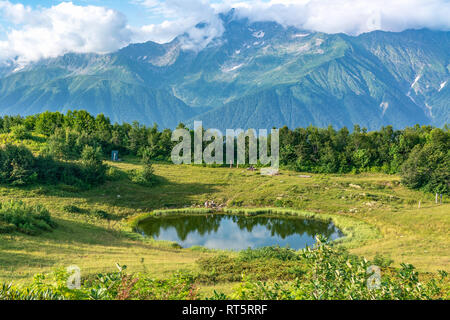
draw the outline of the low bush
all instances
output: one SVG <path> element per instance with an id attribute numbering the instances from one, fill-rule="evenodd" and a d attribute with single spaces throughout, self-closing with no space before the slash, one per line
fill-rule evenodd
<path id="1" fill-rule="evenodd" d="M 198 282 L 211 284 L 225 282 L 237 282 L 241 281 L 244 275 L 255 281 L 271 280 L 292 280 L 301 277 L 305 274 L 304 264 L 296 260 L 280 260 L 282 259 L 263 257 L 255 258 L 257 255 L 252 256 L 252 258 L 247 260 L 243 260 L 238 257 L 234 258 L 224 255 L 220 255 L 214 257 L 201 259 L 197 262 L 200 268 L 200 272 L 195 276 Z"/>
<path id="2" fill-rule="evenodd" d="M 102 210 L 97 210 L 91 211 L 86 209 L 80 208 L 74 205 L 67 205 L 63 207 L 63 210 L 68 213 L 80 214 L 93 216 L 98 218 L 110 220 L 112 218 L 110 214 Z"/>
<path id="3" fill-rule="evenodd" d="M 131 275 L 126 273 L 126 266 L 117 265 L 118 271 L 107 273 L 102 273 L 97 275 L 91 279 L 85 279 L 80 289 L 69 289 L 67 283 L 70 275 L 63 269 L 58 269 L 50 275 L 36 275 L 32 284 L 26 287 L 17 287 L 10 284 L 6 284 L 0 285 L 0 300 L 192 300 L 200 298 L 192 275 L 184 272 L 179 272 L 164 280 L 154 279 L 142 274 Z"/>
<path id="4" fill-rule="evenodd" d="M 6 234 L 14 232 L 16 230 L 16 226 L 6 222 L 0 221 L 0 234 Z"/>
<path id="5" fill-rule="evenodd" d="M 240 251 L 239 256 L 240 261 L 249 261 L 257 259 L 275 259 L 283 261 L 291 261 L 300 260 L 300 256 L 293 250 L 289 248 L 273 247 L 262 247 L 264 248 L 250 249 L 250 248 L 246 250 Z"/>
<path id="6" fill-rule="evenodd" d="M 0 284 L 0 300 L 21 300 L 25 299 L 42 300 L 194 300 L 205 298 L 199 294 L 197 285 L 204 280 L 215 282 L 221 279 L 228 281 L 241 281 L 231 296 L 218 291 L 208 299 L 269 300 L 414 300 L 448 299 L 448 292 L 444 291 L 447 272 L 440 271 L 439 276 L 425 282 L 419 280 L 420 276 L 412 265 L 404 264 L 398 269 L 391 268 L 387 271 L 383 267 L 378 274 L 377 268 L 373 268 L 373 263 L 359 257 L 353 256 L 343 249 L 338 249 L 327 244 L 324 239 L 319 239 L 315 247 L 302 250 L 300 254 L 300 260 L 283 260 L 272 258 L 253 259 L 245 261 L 225 255 L 221 255 L 199 261 L 204 274 L 196 275 L 181 271 L 173 274 L 166 279 L 155 279 L 145 274 L 126 274 L 126 266 L 117 265 L 118 271 L 90 276 L 81 282 L 81 288 L 73 290 L 68 288 L 67 283 L 70 275 L 63 269 L 58 269 L 50 275 L 36 275 L 32 284 L 24 287 L 17 287 L 12 285 Z M 277 277 L 284 272 L 292 272 L 287 279 Z M 227 278 L 227 275 L 238 275 L 242 278 Z M 264 281 L 258 280 L 258 276 L 265 276 Z"/>
<path id="7" fill-rule="evenodd" d="M 35 169 L 35 158 L 31 152 L 26 147 L 8 144 L 0 147 L 0 183 L 15 185 L 25 185 L 36 181 L 38 175 Z"/>
<path id="8" fill-rule="evenodd" d="M 86 146 L 81 163 L 73 163 L 55 160 L 49 156 L 41 156 L 35 157 L 30 150 L 23 146 L 8 144 L 0 147 L 0 183 L 18 186 L 29 185 L 34 183 L 47 184 L 56 184 L 60 183 L 79 187 L 83 189 L 88 189 L 89 187 L 101 184 L 106 180 L 106 173 L 107 167 L 103 164 L 99 150 Z"/>
<path id="9" fill-rule="evenodd" d="M 347 253 L 330 246 L 321 238 L 313 249 L 309 248 L 302 251 L 302 256 L 307 265 L 308 272 L 303 278 L 299 278 L 295 281 L 285 282 L 257 282 L 247 279 L 242 282 L 231 298 L 237 299 L 274 300 L 394 300 L 427 300 L 443 298 L 443 284 L 447 275 L 445 271 L 440 271 L 440 278 L 431 280 L 425 283 L 419 281 L 419 274 L 412 265 L 402 264 L 400 269 L 377 274 L 377 270 L 382 271 L 364 258 L 351 256 Z"/>
<path id="10" fill-rule="evenodd" d="M 83 150 L 81 158 L 81 162 L 83 167 L 83 178 L 84 182 L 90 185 L 96 185 L 104 183 L 106 179 L 107 166 L 103 163 L 102 158 L 103 156 L 100 147 L 94 148 L 90 146 L 86 145 Z"/>
<path id="11" fill-rule="evenodd" d="M 4 223 L 4 228 L 0 227 L 4 232 L 8 231 L 11 232 L 15 230 L 19 231 L 19 232 L 31 235 L 36 235 L 46 231 L 51 231 L 56 227 L 56 223 L 51 219 L 49 211 L 40 205 L 33 206 L 29 206 L 20 201 L 9 201 L 11 202 L 0 203 L 0 221 Z"/>
<path id="12" fill-rule="evenodd" d="M 11 133 L 15 139 L 22 140 L 29 139 L 32 137 L 31 132 L 27 129 L 25 125 L 19 125 L 11 127 Z"/>
<path id="13" fill-rule="evenodd" d="M 132 182 L 144 186 L 152 186 L 156 184 L 157 182 L 152 166 L 150 164 L 148 165 L 144 165 L 144 168 L 139 170 L 132 170 L 130 171 L 130 175 Z"/>
<path id="14" fill-rule="evenodd" d="M 72 213 L 83 214 L 89 213 L 89 211 L 85 209 L 80 208 L 74 205 L 67 205 L 63 207 L 63 210 L 68 213 Z"/>
<path id="15" fill-rule="evenodd" d="M 110 181 L 117 181 L 127 177 L 126 173 L 114 167 L 109 167 L 106 172 L 106 179 Z"/>
<path id="16" fill-rule="evenodd" d="M 96 210 L 92 212 L 93 215 L 97 217 L 102 219 L 111 220 L 112 218 L 112 216 L 108 213 L 102 210 Z"/>

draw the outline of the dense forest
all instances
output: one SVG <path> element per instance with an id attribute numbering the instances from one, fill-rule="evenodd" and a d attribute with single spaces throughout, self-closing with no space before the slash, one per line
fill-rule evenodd
<path id="1" fill-rule="evenodd" d="M 0 153 L 0 183 L 21 185 L 32 183 L 53 183 L 58 182 L 88 186 L 100 184 L 105 180 L 107 167 L 102 160 L 110 157 L 111 151 L 118 150 L 121 155 L 134 155 L 142 157 L 145 170 L 136 175 L 136 180 L 145 182 L 149 180 L 152 173 L 151 161 L 170 161 L 171 152 L 176 142 L 171 141 L 172 131 L 168 129 L 160 131 L 157 126 L 147 127 L 136 122 L 119 124 L 112 124 L 110 119 L 101 114 L 95 117 L 85 111 L 70 111 L 65 114 L 49 112 L 26 117 L 16 116 L 6 116 L 0 119 L 1 148 Z M 409 187 L 429 192 L 450 193 L 450 131 L 447 124 L 443 129 L 418 125 L 400 130 L 395 130 L 389 126 L 370 132 L 356 125 L 351 131 L 346 127 L 336 131 L 333 127 L 323 128 L 311 127 L 292 129 L 285 127 L 280 129 L 280 165 L 285 168 L 303 172 L 324 173 L 354 173 L 374 171 L 401 175 L 403 183 Z M 20 143 L 25 140 L 37 140 L 44 141 L 37 156 Z"/>

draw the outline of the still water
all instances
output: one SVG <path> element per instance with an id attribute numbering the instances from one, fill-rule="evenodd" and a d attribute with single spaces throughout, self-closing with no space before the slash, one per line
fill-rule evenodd
<path id="1" fill-rule="evenodd" d="M 316 235 L 323 235 L 332 240 L 342 237 L 342 232 L 331 223 L 308 219 L 263 217 L 262 216 L 250 217 L 227 215 L 189 215 L 185 216 L 171 216 L 150 218 L 142 222 L 138 227 L 139 231 L 156 240 L 166 240 L 176 242 L 185 248 L 196 246 L 201 246 L 212 249 L 220 249 L 239 250 L 269 246 L 289 247 L 298 250 L 314 244 Z"/>

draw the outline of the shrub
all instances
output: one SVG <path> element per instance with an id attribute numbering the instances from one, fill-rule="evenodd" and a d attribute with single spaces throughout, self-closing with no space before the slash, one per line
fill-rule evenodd
<path id="1" fill-rule="evenodd" d="M 108 213 L 102 210 L 96 210 L 92 211 L 85 209 L 72 205 L 67 205 L 63 207 L 63 210 L 69 213 L 81 214 L 86 215 L 90 215 L 103 219 L 111 219 L 111 215 Z"/>
<path id="2" fill-rule="evenodd" d="M 184 272 L 179 272 L 164 280 L 159 280 L 151 278 L 145 275 L 131 275 L 126 273 L 126 266 L 121 266 L 117 264 L 118 271 L 107 273 L 99 273 L 94 279 L 86 279 L 79 290 L 72 290 L 67 287 L 67 281 L 70 275 L 63 269 L 58 269 L 49 275 L 40 274 L 35 276 L 32 284 L 26 287 L 16 287 L 12 285 L 0 284 L 0 300 L 137 300 L 190 300 L 199 299 L 198 291 L 194 283 L 194 276 Z"/>
<path id="3" fill-rule="evenodd" d="M 71 213 L 84 214 L 89 212 L 88 210 L 80 208 L 74 205 L 67 205 L 63 207 L 63 210 L 69 213 Z"/>
<path id="4" fill-rule="evenodd" d="M 315 247 L 302 250 L 302 255 L 308 267 L 308 273 L 301 279 L 289 282 L 257 282 L 245 279 L 236 290 L 233 299 L 278 300 L 310 299 L 319 300 L 413 300 L 417 299 L 424 300 L 442 298 L 442 287 L 447 273 L 441 271 L 439 280 L 433 279 L 425 283 L 419 282 L 419 274 L 412 265 L 402 264 L 400 269 L 392 272 L 381 274 L 379 282 L 371 282 L 375 272 L 370 268 L 373 264 L 363 258 L 349 255 L 346 251 L 339 250 L 330 246 L 323 239 L 319 239 Z M 377 284 L 372 287 L 368 284 Z"/>
<path id="5" fill-rule="evenodd" d="M 41 156 L 37 158 L 35 163 L 38 176 L 37 182 L 42 183 L 55 184 L 62 183 L 68 185 L 76 186 L 82 188 L 87 188 L 91 185 L 86 182 L 84 178 L 85 174 L 85 168 L 79 165 L 79 164 L 60 161 L 57 161 L 52 158 L 48 156 L 41 157 Z"/>
<path id="6" fill-rule="evenodd" d="M 200 272 L 197 276 L 197 281 L 204 283 L 215 283 L 228 281 L 235 282 L 241 281 L 243 275 L 247 275 L 253 280 L 293 280 L 304 275 L 304 264 L 296 260 L 282 260 L 271 257 L 259 257 L 255 259 L 243 260 L 238 257 L 234 258 L 224 255 L 220 255 L 209 258 L 204 258 L 197 261 L 200 268 Z"/>
<path id="7" fill-rule="evenodd" d="M 12 134 L 15 139 L 22 140 L 29 139 L 32 137 L 30 131 L 24 126 L 26 125 L 16 125 L 18 126 L 14 126 L 10 129 Z"/>
<path id="8" fill-rule="evenodd" d="M 110 214 L 102 210 L 95 210 L 93 213 L 93 215 L 99 218 L 104 219 L 110 220 L 113 217 Z"/>
<path id="9" fill-rule="evenodd" d="M 122 171 L 114 167 L 109 167 L 107 170 L 106 175 L 106 179 L 107 179 L 111 181 L 116 181 L 120 180 L 125 177 L 126 177 L 126 174 Z"/>
<path id="10" fill-rule="evenodd" d="M 144 168 L 140 170 L 133 170 L 129 173 L 131 173 L 131 178 L 132 182 L 145 186 L 151 186 L 155 184 L 157 182 L 155 177 L 153 168 L 152 168 L 151 164 L 147 164 L 149 165 L 144 165 Z"/>
<path id="11" fill-rule="evenodd" d="M 257 259 L 275 259 L 283 261 L 289 261 L 300 260 L 300 256 L 293 250 L 289 248 L 273 247 L 262 247 L 264 248 L 250 249 L 250 248 L 246 250 L 240 251 L 239 256 L 240 261 L 249 261 Z"/>
<path id="12" fill-rule="evenodd" d="M 15 185 L 24 185 L 36 181 L 37 177 L 37 173 L 34 167 L 35 163 L 35 159 L 32 153 L 25 147 L 8 144 L 0 148 L 0 183 L 5 183 Z"/>
<path id="13" fill-rule="evenodd" d="M 0 234 L 6 234 L 14 232 L 16 230 L 16 226 L 6 222 L 0 221 Z"/>
<path id="14" fill-rule="evenodd" d="M 100 184 L 104 182 L 106 178 L 106 174 L 107 166 L 103 164 L 102 157 L 103 157 L 100 146 L 96 148 L 86 145 L 83 150 L 81 158 L 81 161 L 84 168 L 84 175 L 83 180 L 87 183 L 91 185 L 95 185 Z"/>
<path id="15" fill-rule="evenodd" d="M 47 140 L 47 144 L 42 148 L 41 153 L 44 155 L 46 155 L 60 159 L 66 159 L 75 158 L 79 154 L 79 150 L 75 150 L 74 143 L 75 138 L 69 130 L 63 130 L 58 128 Z"/>
<path id="16" fill-rule="evenodd" d="M 86 147 L 83 156 L 81 164 L 54 160 L 51 156 L 44 156 L 34 157 L 30 150 L 23 146 L 19 146 L 8 144 L 0 148 L 0 183 L 15 185 L 28 185 L 36 182 L 54 184 L 61 183 L 86 188 L 103 183 L 106 178 L 106 174 L 107 166 L 102 163 L 101 156 L 101 152 L 99 148 Z"/>
<path id="17" fill-rule="evenodd" d="M 402 165 L 401 170 L 402 182 L 410 188 L 419 189 L 429 192 L 443 193 L 450 194 L 450 135 L 438 129 L 433 129 L 428 137 L 429 141 L 424 146 L 418 145 L 414 147 L 410 154 L 408 159 Z"/>
<path id="18" fill-rule="evenodd" d="M 151 159 L 153 154 L 151 149 L 148 147 L 145 148 L 144 147 L 140 153 L 142 158 L 142 160 L 141 160 L 144 165 L 151 165 Z"/>
<path id="19" fill-rule="evenodd" d="M 51 219 L 50 214 L 43 206 L 39 205 L 33 206 L 29 206 L 20 201 L 9 201 L 11 202 L 0 203 L 0 221 L 14 227 L 20 232 L 31 235 L 36 235 L 46 231 L 51 231 L 56 227 L 56 223 Z"/>

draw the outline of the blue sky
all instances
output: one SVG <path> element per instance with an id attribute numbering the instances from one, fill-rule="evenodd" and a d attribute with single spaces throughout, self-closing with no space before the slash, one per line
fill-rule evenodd
<path id="1" fill-rule="evenodd" d="M 222 22 L 216 14 L 236 7 L 236 18 L 245 17 L 255 21 L 275 21 L 285 26 L 293 26 L 300 29 L 334 33 L 342 32 L 351 35 L 356 35 L 374 30 L 399 31 L 410 29 L 428 28 L 439 30 L 450 30 L 450 0 L 444 0 L 127 0 L 74 0 L 65 2 L 53 0 L 0 0 L 0 63 L 13 59 L 22 64 L 71 52 L 85 53 L 89 52 L 104 53 L 115 51 L 131 43 L 150 41 L 166 42 L 181 34 L 188 34 L 189 42 L 185 50 L 200 50 L 213 39 L 222 35 L 224 27 Z M 194 26 L 200 22 L 206 22 L 208 27 L 199 32 Z"/>
<path id="2" fill-rule="evenodd" d="M 143 25 L 151 23 L 159 23 L 163 21 L 163 17 L 156 17 L 148 12 L 147 10 L 143 10 L 143 6 L 138 3 L 138 1 L 114 0 L 71 0 L 74 4 L 82 6 L 89 5 L 101 6 L 111 8 L 119 11 L 125 14 L 129 20 L 130 24 L 137 26 Z M 10 0 L 11 3 L 17 4 L 21 3 L 21 4 L 35 8 L 40 7 L 49 7 L 60 4 L 63 1 L 49 0 Z"/>
<path id="3" fill-rule="evenodd" d="M 113 9 L 120 11 L 126 15 L 131 25 L 136 26 L 140 26 L 148 24 L 160 23 L 167 19 L 166 17 L 153 13 L 145 8 L 139 0 L 68 0 L 77 5 L 91 5 L 107 7 Z M 63 1 L 51 0 L 10 0 L 9 2 L 16 4 L 21 4 L 35 8 L 40 7 L 49 7 L 60 4 Z M 224 3 L 220 0 L 212 0 L 208 3 Z M 267 2 L 270 0 L 261 0 L 261 2 Z M 189 0 L 184 0 L 185 2 L 189 2 Z M 162 3 L 167 1 L 161 0 Z M 244 0 L 240 2 L 248 2 Z"/>

